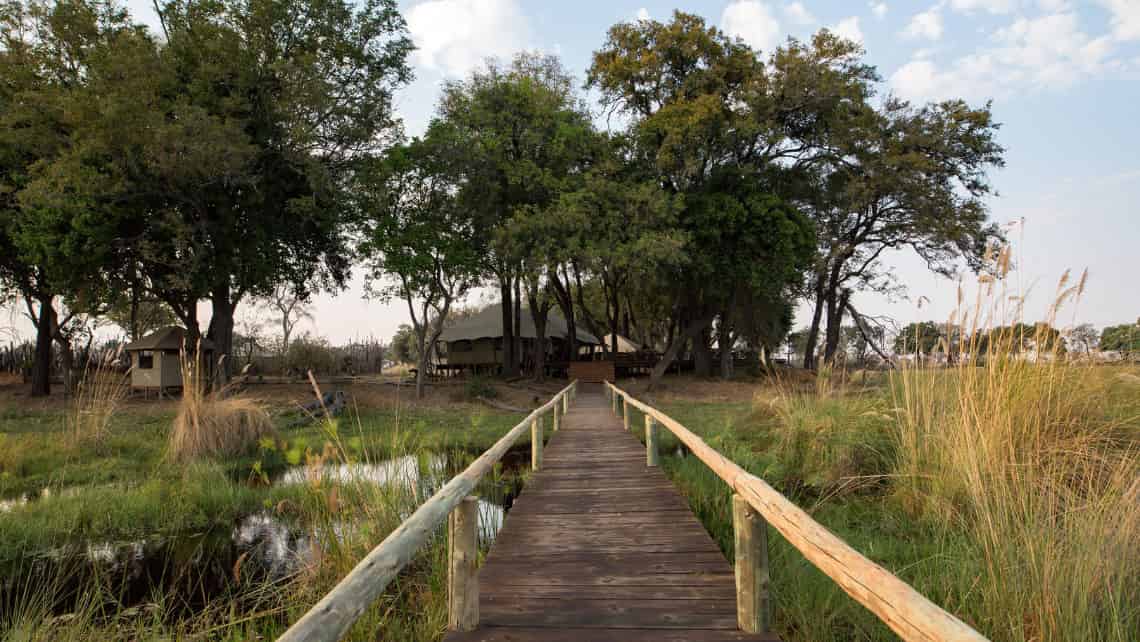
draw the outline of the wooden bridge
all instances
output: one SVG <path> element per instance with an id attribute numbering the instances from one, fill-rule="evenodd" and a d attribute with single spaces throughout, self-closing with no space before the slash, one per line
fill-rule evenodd
<path id="1" fill-rule="evenodd" d="M 775 638 L 745 635 L 737 627 L 735 580 L 732 567 L 659 468 L 647 465 L 646 449 L 612 414 L 599 385 L 594 393 L 581 395 L 547 444 L 542 463 L 514 504 L 479 574 L 478 628 L 474 632 L 449 634 L 446 642 L 636 640 L 758 640 Z"/>
<path id="2" fill-rule="evenodd" d="M 609 383 L 579 395 L 576 381 L 534 412 L 424 504 L 378 546 L 326 596 L 282 636 L 280 640 L 339 640 L 445 519 L 449 520 L 448 642 L 558 641 L 562 642 L 778 640 L 770 631 L 772 621 L 766 539 L 769 524 L 815 565 L 906 640 L 979 642 L 985 638 L 849 547 L 764 482 L 725 458 L 680 424 Z M 660 425 L 669 430 L 733 489 L 734 560 L 731 566 L 658 467 L 657 438 Z M 482 568 L 477 568 L 477 500 L 467 494 L 528 426 L 531 431 L 533 476 L 514 504 Z M 644 413 L 645 446 L 632 434 L 631 407 Z M 549 414 L 554 432 L 544 450 L 543 418 Z"/>

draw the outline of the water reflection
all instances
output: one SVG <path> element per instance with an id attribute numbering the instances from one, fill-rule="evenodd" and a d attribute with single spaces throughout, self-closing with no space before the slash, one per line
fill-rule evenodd
<path id="1" fill-rule="evenodd" d="M 288 578 L 317 561 L 322 540 L 343 540 L 353 521 L 333 522 L 331 533 L 304 529 L 283 520 L 267 510 L 242 517 L 231 529 L 173 537 L 157 537 L 121 542 L 80 542 L 32 556 L 0 564 L 0 621 L 32 593 L 38 594 L 52 612 L 65 613 L 74 610 L 79 600 L 92 600 L 92 581 L 106 588 L 96 597 L 114 611 L 136 606 L 145 609 L 154 594 L 179 596 L 172 615 L 197 611 L 218 598 L 234 599 L 243 610 L 257 608 L 239 587 Z M 361 482 L 412 490 L 417 504 L 427 499 L 470 462 L 472 454 L 455 453 L 410 455 L 377 462 L 289 468 L 272 481 L 277 485 Z M 528 452 L 509 452 L 499 474 L 485 476 L 477 486 L 480 544 L 488 547 L 502 527 L 505 516 L 522 487 L 519 472 L 527 463 Z M 0 512 L 12 512 L 32 502 L 48 500 L 50 493 L 13 497 L 0 502 Z M 81 493 L 83 488 L 65 489 L 62 494 Z"/>

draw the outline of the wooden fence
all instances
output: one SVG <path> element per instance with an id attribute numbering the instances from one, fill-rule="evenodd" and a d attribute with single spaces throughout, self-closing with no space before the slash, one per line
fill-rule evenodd
<path id="1" fill-rule="evenodd" d="M 328 642 L 339 640 L 429 539 L 431 535 L 449 515 L 449 621 L 453 629 L 470 630 L 478 621 L 478 592 L 475 578 L 476 502 L 468 496 L 479 481 L 527 429 L 531 429 L 532 465 L 538 469 L 542 459 L 542 416 L 551 412 L 555 430 L 577 392 L 577 381 L 573 381 L 545 404 L 535 410 L 424 503 L 406 520 L 374 549 L 327 594 L 280 637 L 278 641 L 291 642 L 309 641 Z"/>
<path id="2" fill-rule="evenodd" d="M 656 463 L 656 425 L 663 425 L 733 490 L 734 524 L 738 545 L 751 534 L 761 534 L 765 531 L 764 520 L 779 532 L 813 564 L 906 641 L 924 641 L 985 642 L 986 638 L 920 594 L 908 585 L 846 544 L 765 482 L 727 458 L 682 425 L 658 410 L 638 400 L 607 381 L 605 387 L 615 413 L 622 413 L 626 430 L 630 428 L 629 409 L 633 407 L 644 413 L 646 425 L 647 462 Z M 745 622 L 759 620 L 767 602 L 767 572 L 765 555 L 761 569 L 757 568 L 756 560 L 736 560 L 738 595 L 738 618 L 746 630 Z"/>

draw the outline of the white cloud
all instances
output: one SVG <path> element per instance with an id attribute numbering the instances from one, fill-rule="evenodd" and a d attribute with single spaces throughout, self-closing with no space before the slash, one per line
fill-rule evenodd
<path id="1" fill-rule="evenodd" d="M 636 20 L 641 21 L 647 21 L 651 20 L 651 16 L 647 8 L 642 7 L 637 10 L 636 15 Z"/>
<path id="2" fill-rule="evenodd" d="M 721 19 L 721 27 L 728 34 L 739 37 L 752 47 L 762 51 L 769 51 L 778 46 L 780 39 L 780 25 L 766 4 L 757 0 L 735 0 L 724 9 Z"/>
<path id="3" fill-rule="evenodd" d="M 888 5 L 884 2 L 871 2 L 870 6 L 873 15 L 878 19 L 883 19 L 888 11 Z"/>
<path id="4" fill-rule="evenodd" d="M 958 96 L 975 99 L 1006 95 L 1016 91 L 1028 89 L 1065 89 L 1084 77 L 1099 74 L 1118 67 L 1120 63 L 1111 60 L 1112 42 L 1109 36 L 1092 37 L 1080 29 L 1076 14 L 1067 12 L 1046 15 L 1031 19 L 1019 18 L 995 32 L 992 44 L 942 67 L 932 60 L 915 58 L 896 71 L 889 79 L 894 91 L 906 98 L 924 100 Z"/>
<path id="5" fill-rule="evenodd" d="M 855 16 L 844 18 L 829 29 L 837 35 L 846 39 L 855 41 L 857 43 L 862 44 L 864 39 L 862 32 L 859 25 L 859 17 Z"/>
<path id="6" fill-rule="evenodd" d="M 1100 0 L 1101 4 L 1112 13 L 1111 23 L 1114 37 L 1121 41 L 1140 40 L 1140 3 L 1135 0 Z"/>
<path id="7" fill-rule="evenodd" d="M 783 11 L 785 16 L 791 23 L 801 25 L 808 25 L 816 23 L 816 19 L 804 5 L 800 2 L 793 2 L 784 7 Z"/>
<path id="8" fill-rule="evenodd" d="M 1018 0 L 950 0 L 950 6 L 957 11 L 969 13 L 978 10 L 983 10 L 993 14 L 1008 14 L 1015 10 L 1018 4 Z"/>
<path id="9" fill-rule="evenodd" d="M 904 37 L 915 39 L 939 40 L 943 33 L 943 25 L 940 5 L 914 15 L 903 32 Z"/>
<path id="10" fill-rule="evenodd" d="M 525 47 L 529 34 L 528 22 L 516 0 L 429 0 L 411 6 L 405 13 L 410 34 L 417 47 L 413 57 L 414 64 L 451 76 L 462 76 L 489 57 L 505 58 Z"/>

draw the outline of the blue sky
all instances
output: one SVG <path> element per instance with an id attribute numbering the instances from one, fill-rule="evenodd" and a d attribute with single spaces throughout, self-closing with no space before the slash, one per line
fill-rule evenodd
<path id="1" fill-rule="evenodd" d="M 999 195 L 991 200 L 992 217 L 1003 223 L 1025 221 L 1010 234 L 1017 242 L 1021 283 L 1034 286 L 1027 303 L 1027 317 L 1037 318 L 1048 304 L 1058 278 L 1066 269 L 1090 271 L 1089 285 L 1077 312 L 1078 319 L 1100 325 L 1137 321 L 1140 308 L 1140 0 L 946 0 L 902 1 L 743 0 L 676 3 L 651 1 L 423 0 L 400 2 L 419 50 L 412 57 L 418 79 L 398 96 L 397 105 L 409 133 L 421 133 L 432 114 L 441 81 L 461 77 L 489 56 L 508 58 L 515 50 L 536 49 L 559 55 L 568 69 L 583 78 L 592 52 L 602 44 L 610 24 L 645 17 L 664 21 L 676 7 L 699 15 L 766 52 L 790 36 L 804 39 L 824 26 L 861 41 L 884 80 L 879 90 L 919 101 L 959 96 L 977 104 L 992 100 L 995 117 L 1002 125 L 998 139 L 1007 149 L 1007 167 L 991 175 Z M 913 257 L 902 253 L 887 259 L 910 296 L 893 300 L 860 294 L 855 301 L 865 313 L 889 315 L 900 322 L 926 318 L 945 319 L 956 306 L 956 283 L 930 275 Z M 405 306 L 364 300 L 359 276 L 346 293 L 320 296 L 315 303 L 316 330 L 336 342 L 362 336 L 389 337 L 406 318 Z M 149 0 L 132 0 L 129 4 L 140 20 L 155 23 Z"/>

